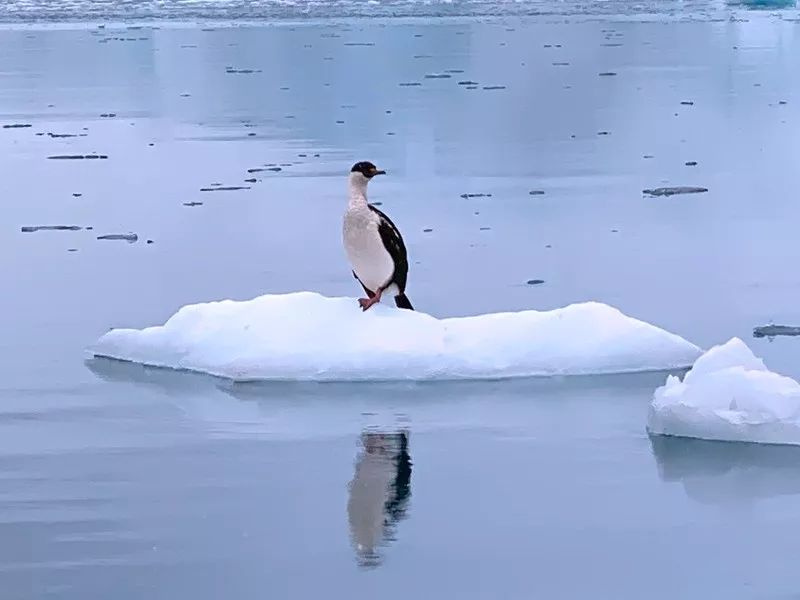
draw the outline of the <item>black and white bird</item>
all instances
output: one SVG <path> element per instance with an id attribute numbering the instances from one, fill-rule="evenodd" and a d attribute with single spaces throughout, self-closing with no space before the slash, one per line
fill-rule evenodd
<path id="1" fill-rule="evenodd" d="M 349 200 L 343 223 L 343 236 L 344 246 L 355 277 L 360 282 L 368 297 L 359 299 L 359 304 L 365 311 L 380 300 L 383 292 L 394 296 L 398 308 L 414 310 L 405 293 L 408 271 L 407 251 L 401 234 L 389 217 L 367 201 L 367 185 L 374 176 L 386 174 L 369 161 L 357 162 L 352 168 L 349 177 Z"/>

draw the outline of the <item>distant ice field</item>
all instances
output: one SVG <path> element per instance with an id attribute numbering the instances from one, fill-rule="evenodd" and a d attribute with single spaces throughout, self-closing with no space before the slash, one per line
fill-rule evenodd
<path id="1" fill-rule="evenodd" d="M 636 2 L 617 0 L 587 2 L 547 0 L 56 0 L 18 0 L 0 3 L 0 22 L 51 22 L 105 20 L 194 20 L 216 19 L 234 21 L 245 20 L 293 20 L 362 17 L 491 17 L 532 16 L 573 18 L 603 16 L 614 16 L 697 19 L 702 20 L 727 18 L 729 12 L 742 8 L 775 9 L 790 9 L 795 7 L 795 1 L 779 0 L 744 1 L 706 0 L 644 0 Z"/>

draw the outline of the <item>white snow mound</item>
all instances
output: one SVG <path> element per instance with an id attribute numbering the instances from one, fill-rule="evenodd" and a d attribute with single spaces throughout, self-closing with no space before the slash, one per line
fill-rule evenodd
<path id="1" fill-rule="evenodd" d="M 363 313 L 354 298 L 329 298 L 309 291 L 278 295 L 265 295 L 246 301 L 227 300 L 184 306 L 163 325 L 141 329 L 114 329 L 102 336 L 90 352 L 96 356 L 205 373 L 236 380 L 304 380 L 333 381 L 471 379 L 640 372 L 688 367 L 701 352 L 695 345 L 658 327 L 629 317 L 607 305 L 590 302 L 542 312 L 533 310 L 441 319 L 422 313 L 378 305 Z"/>
<path id="2" fill-rule="evenodd" d="M 648 430 L 654 434 L 716 440 L 800 445 L 800 384 L 796 381 L 768 370 L 761 359 L 757 358 L 742 340 L 734 338 L 723 345 L 716 346 L 698 358 L 682 382 L 676 376 L 668 376 L 666 384 L 655 391 L 648 416 Z"/>

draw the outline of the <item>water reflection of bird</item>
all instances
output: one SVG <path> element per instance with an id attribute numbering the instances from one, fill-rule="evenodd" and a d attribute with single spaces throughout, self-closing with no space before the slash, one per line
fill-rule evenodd
<path id="1" fill-rule="evenodd" d="M 378 548 L 395 539 L 396 524 L 406 516 L 410 492 L 411 462 L 408 450 L 408 433 L 403 431 L 398 433 L 364 432 L 361 438 L 362 448 L 356 461 L 354 477 L 349 485 L 348 518 L 351 536 L 359 564 L 366 567 L 379 565 L 383 561 Z"/>

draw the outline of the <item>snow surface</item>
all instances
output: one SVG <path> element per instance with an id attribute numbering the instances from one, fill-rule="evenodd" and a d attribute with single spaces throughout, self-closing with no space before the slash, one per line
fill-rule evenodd
<path id="1" fill-rule="evenodd" d="M 648 416 L 648 430 L 654 434 L 717 440 L 800 445 L 800 384 L 796 381 L 768 370 L 761 359 L 757 358 L 742 340 L 734 338 L 725 344 L 712 348 L 697 360 L 682 382 L 675 376 L 668 376 L 666 384 L 655 391 Z"/>
<path id="2" fill-rule="evenodd" d="M 115 329 L 102 336 L 90 352 L 96 356 L 206 373 L 235 380 L 305 380 L 334 381 L 471 379 L 640 372 L 688 367 L 701 351 L 692 343 L 650 324 L 626 316 L 615 308 L 596 302 L 576 304 L 555 310 L 495 313 L 469 317 L 439 319 L 421 312 L 406 311 L 380 304 L 363 313 L 354 298 L 329 298 L 309 291 L 278 295 L 264 295 L 248 301 L 227 300 L 184 306 L 163 325 L 144 329 Z"/>

